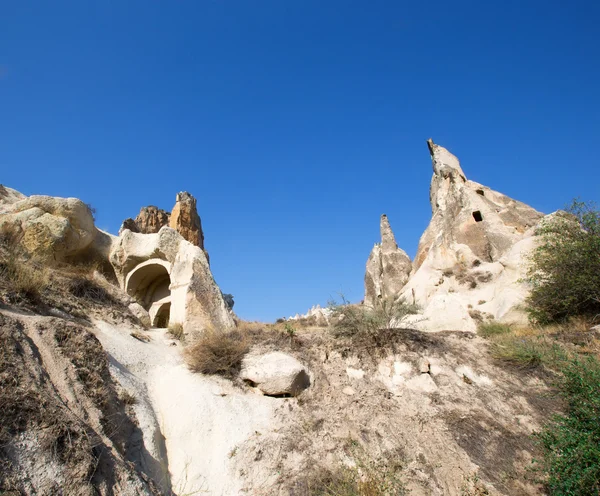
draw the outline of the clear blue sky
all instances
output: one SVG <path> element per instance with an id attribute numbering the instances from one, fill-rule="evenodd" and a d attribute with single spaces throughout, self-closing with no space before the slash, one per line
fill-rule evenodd
<path id="1" fill-rule="evenodd" d="M 428 196 L 431 167 L 425 140 L 430 137 L 460 157 L 466 176 L 549 213 L 575 198 L 600 201 L 599 163 L 600 127 L 600 2 L 530 1 L 474 2 L 190 0 L 172 1 L 3 1 L 0 6 L 0 182 L 26 193 L 79 197 L 97 208 L 97 226 L 116 234 L 122 221 L 149 203 L 170 210 L 180 189 L 196 195 L 214 275 L 223 291 L 235 294 L 237 313 L 244 318 L 268 320 L 303 311 L 341 290 L 352 300 L 362 299 L 364 266 L 373 244 L 379 240 L 379 214 L 387 213 L 399 243 L 412 257 L 431 215 Z"/>

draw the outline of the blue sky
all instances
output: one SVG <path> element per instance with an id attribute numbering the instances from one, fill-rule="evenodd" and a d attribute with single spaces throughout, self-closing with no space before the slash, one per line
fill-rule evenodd
<path id="1" fill-rule="evenodd" d="M 270 320 L 303 311 L 342 290 L 350 300 L 362 299 L 364 266 L 373 244 L 379 240 L 379 214 L 387 213 L 399 244 L 412 256 L 431 215 L 428 196 L 431 166 L 425 140 L 430 137 L 459 156 L 466 176 L 549 213 L 575 198 L 600 201 L 598 148 L 600 139 L 600 6 L 597 2 L 519 1 L 490 2 L 312 1 L 150 1 L 3 1 L 0 7 L 0 182 L 26 193 L 79 197 L 97 208 L 97 226 L 115 234 L 124 218 L 136 215 L 141 206 L 152 204 L 171 210 L 177 191 L 188 190 L 197 197 L 214 275 L 223 291 L 235 294 L 237 314 L 248 319 Z"/>

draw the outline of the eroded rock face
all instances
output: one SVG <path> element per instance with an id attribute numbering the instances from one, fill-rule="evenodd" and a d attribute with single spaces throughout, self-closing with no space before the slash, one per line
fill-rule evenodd
<path id="1" fill-rule="evenodd" d="M 392 230 L 385 213 L 380 220 L 381 243 L 375 245 L 367 261 L 365 279 L 365 304 L 371 306 L 376 305 L 378 301 L 397 296 L 408 280 L 413 267 L 409 256 L 403 250 L 398 247 Z"/>
<path id="2" fill-rule="evenodd" d="M 433 167 L 430 195 L 433 216 L 429 225 L 421 238 L 415 259 L 413 273 L 401 292 L 402 297 L 421 306 L 423 313 L 416 327 L 426 330 L 476 330 L 478 320 L 489 318 L 507 321 L 522 321 L 526 318 L 519 308 L 529 291 L 521 280 L 525 275 L 527 267 L 526 256 L 536 246 L 535 229 L 544 215 L 529 206 L 467 179 L 457 158 L 447 150 L 429 140 L 428 144 Z"/>
<path id="3" fill-rule="evenodd" d="M 421 238 L 415 260 L 415 268 L 419 268 L 427 259 L 437 267 L 442 269 L 451 267 L 458 262 L 495 262 L 508 252 L 513 245 L 522 238 L 529 229 L 537 225 L 543 214 L 523 203 L 512 199 L 485 186 L 467 179 L 457 158 L 447 150 L 429 140 L 428 143 L 434 172 L 430 188 L 430 199 L 433 216 L 431 222 Z M 450 246 L 456 248 L 449 251 Z"/>
<path id="4" fill-rule="evenodd" d="M 89 207 L 79 199 L 73 198 L 63 198 L 37 195 L 26 197 L 15 191 L 2 186 L 0 209 L 0 233 L 14 238 L 28 254 L 49 262 L 56 261 L 61 261 L 78 255 L 90 246 L 97 235 L 92 213 Z"/>
<path id="5" fill-rule="evenodd" d="M 110 256 L 110 261 L 115 271 L 119 284 L 129 293 L 138 297 L 147 306 L 153 325 L 167 307 L 169 316 L 168 321 L 172 323 L 181 323 L 187 333 L 201 332 L 207 329 L 220 330 L 228 329 L 234 326 L 233 318 L 213 277 L 206 257 L 203 251 L 183 238 L 176 230 L 164 226 L 158 233 L 150 234 L 133 233 L 129 230 L 124 231 L 114 244 Z"/>
<path id="6" fill-rule="evenodd" d="M 129 218 L 124 221 L 119 232 L 119 234 L 126 229 L 139 233 L 148 234 L 156 233 L 163 227 L 169 225 L 170 214 L 164 210 L 152 205 L 146 207 L 142 207 L 138 216 L 134 219 Z"/>
<path id="7" fill-rule="evenodd" d="M 239 374 L 241 378 L 252 383 L 266 395 L 276 396 L 287 395 L 296 396 L 310 385 L 310 377 L 306 368 L 297 360 L 293 357 L 281 352 L 271 352 L 261 355 L 247 355 L 242 362 L 242 369 Z"/>
<path id="8" fill-rule="evenodd" d="M 172 210 L 169 224 L 171 228 L 176 230 L 188 241 L 204 250 L 204 236 L 200 218 L 197 212 L 196 200 L 189 192 L 181 192 L 177 194 L 176 203 Z"/>
<path id="9" fill-rule="evenodd" d="M 421 238 L 414 263 L 397 246 L 386 217 L 382 215 L 381 224 L 382 242 L 374 247 L 368 260 L 365 278 L 365 304 L 372 306 L 378 299 L 399 298 L 422 307 L 420 315 L 408 317 L 414 327 L 430 331 L 453 330 L 476 331 L 478 321 L 492 318 L 503 321 L 522 322 L 526 318 L 520 307 L 529 291 L 522 281 L 526 274 L 527 256 L 536 246 L 535 228 L 545 216 L 529 206 L 467 179 L 457 158 L 447 150 L 429 140 L 428 145 L 432 160 L 433 172 L 430 189 L 432 218 Z"/>

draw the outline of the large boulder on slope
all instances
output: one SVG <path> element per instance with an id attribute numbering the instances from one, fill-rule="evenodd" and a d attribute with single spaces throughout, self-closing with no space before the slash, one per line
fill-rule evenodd
<path id="1" fill-rule="evenodd" d="M 239 375 L 241 379 L 245 380 L 253 384 L 266 395 L 277 396 L 286 395 L 295 396 L 310 386 L 310 377 L 307 369 L 297 360 L 293 357 L 281 352 L 272 352 L 260 355 L 248 355 L 243 359 L 242 368 Z"/>

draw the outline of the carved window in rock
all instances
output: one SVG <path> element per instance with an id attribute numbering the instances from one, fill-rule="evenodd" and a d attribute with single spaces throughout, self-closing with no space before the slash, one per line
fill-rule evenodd
<path id="1" fill-rule="evenodd" d="M 473 215 L 474 220 L 477 222 L 481 222 L 483 219 L 483 217 L 480 211 L 474 211 L 472 215 Z"/>

